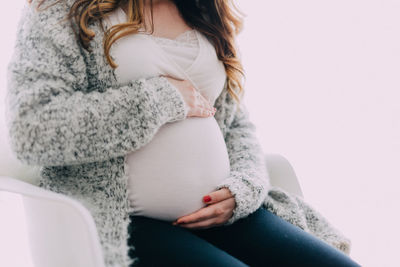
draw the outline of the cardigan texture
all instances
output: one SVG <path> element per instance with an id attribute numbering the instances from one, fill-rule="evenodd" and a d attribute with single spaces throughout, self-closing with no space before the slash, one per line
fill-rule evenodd
<path id="1" fill-rule="evenodd" d="M 164 77 L 144 78 L 121 84 L 117 82 L 114 71 L 105 59 L 103 48 L 103 33 L 98 22 L 93 22 L 88 26 L 96 35 L 90 44 L 91 52 L 85 51 L 76 39 L 69 21 L 61 22 L 75 0 L 65 0 L 43 11 L 36 12 L 37 1 L 24 6 L 18 25 L 15 46 L 7 71 L 6 114 L 11 146 L 17 158 L 25 164 L 40 166 L 40 187 L 69 196 L 81 202 L 92 214 L 98 231 L 106 267 L 126 267 L 136 262 L 137 258 L 130 258 L 128 254 L 128 226 L 130 222 L 125 155 L 148 144 L 163 124 L 185 119 L 188 111 L 183 98 L 177 89 Z M 226 89 L 226 85 L 215 102 L 216 112 L 214 116 L 221 130 L 228 150 L 231 169 L 230 175 L 217 186 L 216 190 L 225 187 L 229 188 L 235 198 L 236 204 L 233 215 L 224 225 L 229 225 L 257 210 L 261 205 L 293 224 L 311 233 L 346 253 L 350 252 L 350 241 L 324 219 L 322 215 L 299 197 L 291 195 L 282 189 L 270 185 L 268 172 L 265 165 L 264 154 L 256 137 L 254 124 L 250 121 L 248 111 L 242 102 L 239 108 Z M 46 0 L 45 6 L 53 4 L 56 0 Z"/>

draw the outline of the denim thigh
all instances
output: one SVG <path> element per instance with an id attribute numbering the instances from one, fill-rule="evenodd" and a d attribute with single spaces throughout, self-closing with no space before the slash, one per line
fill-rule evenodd
<path id="1" fill-rule="evenodd" d="M 136 257 L 140 258 L 130 267 L 137 266 L 143 267 L 150 266 L 185 266 L 202 267 L 206 266 L 227 267 L 243 267 L 248 266 L 228 253 L 205 240 L 192 233 L 188 230 L 178 226 L 174 226 L 169 222 L 141 216 L 136 216 L 130 215 L 131 221 L 128 228 L 130 235 L 128 241 L 128 246 L 134 246 L 134 250 L 130 249 L 129 252 L 130 257 Z"/>
<path id="2" fill-rule="evenodd" d="M 347 255 L 340 250 L 313 235 L 290 223 L 261 206 L 258 210 L 246 217 L 239 220 L 228 226 L 223 226 L 213 227 L 206 229 L 191 229 L 190 231 L 199 237 L 207 241 L 238 259 L 251 266 L 313 266 L 330 266 L 334 267 L 345 266 L 353 267 L 360 266 Z"/>

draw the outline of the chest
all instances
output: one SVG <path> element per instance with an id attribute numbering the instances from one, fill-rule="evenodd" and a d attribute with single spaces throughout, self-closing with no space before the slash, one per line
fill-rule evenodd
<path id="1" fill-rule="evenodd" d="M 104 33 L 101 28 L 100 23 L 97 21 L 90 24 L 89 28 L 95 34 L 93 39 L 90 43 L 90 52 L 82 48 L 80 51 L 85 60 L 86 64 L 85 73 L 86 71 L 87 86 L 80 88 L 84 92 L 88 92 L 93 91 L 104 92 L 112 88 L 118 88 L 121 84 L 117 77 L 116 70 L 111 67 L 108 63 L 104 52 L 103 41 Z M 226 98 L 230 98 L 227 90 L 223 89 L 213 104 L 219 111 L 214 116 L 220 126 L 221 129 L 225 136 L 226 125 L 228 125 L 232 119 L 233 112 L 229 110 L 235 106 L 227 103 L 226 102 Z M 232 114 L 227 119 L 226 113 Z M 224 86 L 226 86 L 225 82 Z"/>
<path id="2" fill-rule="evenodd" d="M 148 78 L 162 75 L 166 75 L 183 80 L 188 80 L 206 97 L 213 103 L 222 90 L 226 79 L 225 69 L 223 63 L 218 59 L 215 48 L 209 40 L 199 31 L 194 29 L 183 32 L 173 39 L 149 34 L 141 31 L 136 33 L 125 36 L 115 41 L 110 50 L 110 54 L 118 66 L 115 70 L 115 74 L 118 81 L 122 83 L 141 78 Z M 128 19 L 122 9 L 117 9 L 105 19 L 104 24 L 106 29 L 112 28 L 111 26 L 123 23 Z"/>

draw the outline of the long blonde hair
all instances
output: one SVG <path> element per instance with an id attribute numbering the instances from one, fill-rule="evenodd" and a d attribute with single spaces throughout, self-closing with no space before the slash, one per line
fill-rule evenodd
<path id="1" fill-rule="evenodd" d="M 238 104 L 244 92 L 243 86 L 245 75 L 241 61 L 235 43 L 235 37 L 241 32 L 243 25 L 243 14 L 237 7 L 232 0 L 172 0 L 176 5 L 179 11 L 188 25 L 204 34 L 214 45 L 218 59 L 223 62 L 227 76 L 227 89 Z M 128 21 L 120 24 L 114 25 L 109 29 L 105 31 L 101 22 L 101 24 L 104 35 L 103 44 L 105 57 L 112 68 L 116 68 L 117 66 L 110 56 L 110 48 L 115 41 L 127 35 L 137 33 L 144 24 L 144 0 L 76 0 L 71 7 L 66 19 L 73 19 L 78 26 L 78 30 L 74 29 L 80 43 L 86 50 L 90 51 L 89 46 L 90 41 L 94 38 L 95 34 L 88 26 L 90 22 L 100 20 L 100 21 L 117 8 L 127 5 L 128 9 Z M 152 0 L 150 0 L 152 33 L 154 30 Z M 39 0 L 36 10 L 47 0 Z M 64 0 L 58 0 L 54 4 L 58 3 Z M 33 0 L 28 0 L 29 4 Z M 235 9 L 239 14 L 235 13 Z"/>

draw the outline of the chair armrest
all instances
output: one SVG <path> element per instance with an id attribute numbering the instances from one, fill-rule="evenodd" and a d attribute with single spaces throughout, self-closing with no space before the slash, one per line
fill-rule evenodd
<path id="1" fill-rule="evenodd" d="M 265 159 L 267 167 L 268 172 L 270 177 L 271 185 L 280 187 L 290 193 L 303 197 L 303 193 L 300 184 L 293 168 L 289 161 L 286 158 L 279 154 L 273 154 L 267 153 L 269 154 L 265 154 Z"/>
<path id="2" fill-rule="evenodd" d="M 50 191 L 12 177 L 0 176 L 0 196 L 3 192 L 16 194 L 20 196 L 23 204 L 24 214 L 26 221 L 27 231 L 31 256 L 35 266 L 48 267 L 68 267 L 72 266 L 77 267 L 105 267 L 102 249 L 96 226 L 93 218 L 89 210 L 77 200 L 65 195 Z M 0 245 L 6 246 L 7 240 L 0 240 Z M 19 251 L 15 251 L 16 256 Z"/>

